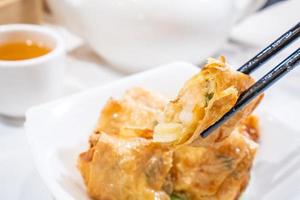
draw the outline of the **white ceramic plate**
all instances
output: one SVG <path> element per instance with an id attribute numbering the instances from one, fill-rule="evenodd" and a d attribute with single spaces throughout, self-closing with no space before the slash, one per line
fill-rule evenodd
<path id="1" fill-rule="evenodd" d="M 74 200 L 76 199 L 85 200 L 89 199 L 86 194 L 82 179 L 76 167 L 76 163 L 77 155 L 82 151 L 87 149 L 87 143 L 88 137 L 96 123 L 100 110 L 109 97 L 119 97 L 123 94 L 125 90 L 133 86 L 140 86 L 163 93 L 171 98 L 174 97 L 178 90 L 185 80 L 189 78 L 199 70 L 193 65 L 186 63 L 174 63 L 159 68 L 126 78 L 122 80 L 50 103 L 33 108 L 28 111 L 25 126 L 30 145 L 32 149 L 37 167 L 42 177 L 52 193 L 57 200 Z M 250 185 L 242 200 L 293 200 L 300 199 L 300 134 L 278 121 L 264 111 L 259 113 L 262 120 L 262 138 L 261 147 L 253 170 L 253 174 Z"/>

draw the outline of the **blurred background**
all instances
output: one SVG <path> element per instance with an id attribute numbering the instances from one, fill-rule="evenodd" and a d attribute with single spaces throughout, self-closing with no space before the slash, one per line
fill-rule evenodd
<path id="1" fill-rule="evenodd" d="M 228 49 L 228 44 L 250 44 L 257 47 L 262 46 L 277 36 L 276 32 L 266 33 L 271 28 L 279 32 L 290 25 L 298 17 L 294 16 L 288 16 L 285 23 L 278 15 L 274 14 L 274 20 L 278 19 L 276 27 L 267 20 L 259 22 L 257 17 L 252 20 L 248 20 L 258 13 L 265 13 L 270 16 L 269 11 L 264 11 L 285 0 L 251 0 L 197 1 L 193 0 L 188 4 L 183 4 L 180 0 L 174 1 L 164 1 L 142 2 L 113 0 L 108 2 L 92 0 L 88 1 L 76 0 L 0 0 L 0 24 L 21 23 L 32 23 L 50 27 L 60 33 L 64 39 L 69 62 L 76 66 L 82 62 L 93 66 L 89 68 L 91 72 L 95 67 L 102 71 L 101 81 L 105 82 L 126 74 L 134 73 L 177 60 L 184 60 L 199 65 L 203 63 L 206 57 L 227 53 L 221 49 Z M 260 24 L 256 27 L 250 26 L 246 23 L 252 23 L 256 20 Z M 88 78 L 82 85 L 90 84 L 92 79 Z M 69 69 L 73 73 L 81 67 L 74 67 Z M 252 41 L 251 34 L 258 41 Z M 279 12 L 277 7 L 274 12 Z"/>
<path id="2" fill-rule="evenodd" d="M 232 66 L 237 68 L 261 49 L 298 22 L 300 18 L 300 0 L 191 0 L 187 1 L 177 0 L 153 0 L 149 1 L 115 0 L 0 0 L 0 31 L 3 24 L 24 23 L 36 24 L 41 27 L 48 27 L 60 35 L 65 46 L 66 58 L 66 70 L 63 80 L 63 96 L 78 92 L 114 81 L 129 75 L 156 67 L 171 62 L 182 60 L 189 62 L 201 67 L 207 57 L 224 55 Z M 35 169 L 24 132 L 23 118 L 20 123 L 0 114 L 0 199 L 11 200 L 47 200 L 52 198 Z M 297 119 L 300 111 L 299 101 L 300 81 L 300 70 L 298 69 L 286 78 L 277 86 L 272 89 L 272 98 L 266 97 L 267 106 L 273 115 L 291 127 L 300 132 Z M 299 40 L 267 64 L 272 67 L 292 52 L 299 44 Z M 259 76 L 270 68 L 266 68 L 255 74 Z M 290 105 L 279 106 L 288 101 Z"/>
<path id="3" fill-rule="evenodd" d="M 246 21 L 250 16 L 281 1 L 279 0 L 249 0 L 239 1 L 235 0 L 213 1 L 192 1 L 188 4 L 183 5 L 181 1 L 147 2 L 123 1 L 114 0 L 107 2 L 100 1 L 44 0 L 0 0 L 0 24 L 17 23 L 27 23 L 40 24 L 54 28 L 63 35 L 67 48 L 67 52 L 74 58 L 81 60 L 87 60 L 91 63 L 102 64 L 109 67 L 108 71 L 112 69 L 123 74 L 134 73 L 176 60 L 183 60 L 197 64 L 201 64 L 206 57 L 219 54 L 220 50 L 229 41 L 246 40 L 234 35 L 234 28 Z"/>

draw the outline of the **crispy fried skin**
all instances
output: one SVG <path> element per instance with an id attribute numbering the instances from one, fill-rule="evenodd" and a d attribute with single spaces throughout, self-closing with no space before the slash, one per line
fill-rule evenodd
<path id="1" fill-rule="evenodd" d="M 168 196 L 162 189 L 164 181 L 168 174 L 172 165 L 172 151 L 166 145 L 150 142 L 152 141 L 141 138 L 129 138 L 125 139 L 117 136 L 113 136 L 102 133 L 96 145 L 87 152 L 80 155 L 78 166 L 82 173 L 86 184 L 88 193 L 92 198 L 102 200 L 116 200 L 125 199 L 140 200 L 138 199 L 152 200 L 156 199 L 161 200 L 168 199 Z M 89 159 L 84 158 L 89 157 Z"/>
<path id="2" fill-rule="evenodd" d="M 163 109 L 167 102 L 166 98 L 160 95 L 141 88 L 136 87 L 126 91 L 122 99 L 118 100 L 113 99 L 109 99 L 101 112 L 98 122 L 97 126 L 94 131 L 90 138 L 91 146 L 98 139 L 99 133 L 104 132 L 108 134 L 116 135 L 124 137 L 135 137 L 152 138 L 153 130 L 156 123 L 157 117 L 162 113 Z"/>
<path id="3" fill-rule="evenodd" d="M 149 200 L 168 200 L 169 196 L 162 188 L 171 168 L 173 151 L 165 144 L 155 143 L 147 139 L 152 137 L 153 128 L 154 128 L 157 116 L 161 113 L 164 106 L 167 102 L 164 97 L 146 90 L 139 88 L 134 88 L 127 91 L 121 100 L 116 100 L 110 99 L 102 110 L 96 129 L 90 137 L 90 149 L 86 152 L 80 154 L 78 161 L 78 167 L 84 179 L 88 194 L 93 198 L 99 200 L 142 199 Z"/>
<path id="4" fill-rule="evenodd" d="M 178 96 L 175 100 L 170 102 L 166 107 L 164 113 L 164 117 L 155 128 L 154 137 L 155 140 L 163 142 L 165 138 L 161 135 L 174 135 L 168 142 L 172 142 L 176 145 L 181 144 L 188 144 L 193 143 L 193 146 L 203 146 L 212 145 L 217 142 L 219 142 L 229 136 L 235 127 L 252 112 L 261 99 L 261 96 L 255 99 L 240 112 L 239 112 L 223 126 L 208 137 L 204 139 L 199 138 L 199 134 L 219 119 L 234 106 L 240 94 L 250 86 L 253 84 L 254 80 L 249 76 L 242 73 L 231 70 L 229 66 L 225 62 L 224 58 L 222 57 L 218 60 L 210 59 L 207 65 L 197 74 L 185 83 Z M 173 127 L 179 127 L 176 129 Z"/>
<path id="5" fill-rule="evenodd" d="M 173 172 L 174 188 L 174 192 L 187 194 L 189 199 L 198 200 L 226 200 L 235 199 L 240 196 L 241 192 L 245 189 L 249 179 L 251 166 L 255 155 L 258 144 L 249 137 L 248 127 L 252 127 L 252 133 L 258 135 L 258 130 L 257 123 L 253 124 L 251 120 L 246 120 L 233 131 L 232 134 L 216 146 L 208 148 L 200 147 L 184 146 L 175 151 L 172 172 Z M 248 129 L 241 132 L 239 130 L 246 128 Z M 252 120 L 255 116 L 251 116 Z"/>
<path id="6" fill-rule="evenodd" d="M 166 106 L 167 102 L 164 97 L 140 88 L 134 88 L 126 92 L 123 98 L 119 100 L 110 99 L 102 110 L 97 126 L 90 138 L 90 147 L 87 151 L 80 154 L 78 161 L 78 167 L 83 177 L 89 195 L 95 200 L 170 200 L 171 195 L 181 196 L 185 200 L 234 200 L 238 198 L 247 186 L 250 176 L 250 171 L 259 141 L 258 120 L 255 116 L 249 116 L 259 102 L 262 97 L 257 98 L 243 110 L 236 115 L 208 138 L 204 140 L 196 139 L 196 135 L 215 122 L 234 105 L 240 93 L 252 84 L 253 80 L 248 76 L 230 70 L 222 57 L 219 61 L 211 60 L 200 73 L 187 82 L 180 92 L 177 99 L 171 102 Z M 154 142 L 152 138 L 156 134 L 164 134 L 166 128 L 175 132 L 183 130 L 172 144 Z M 192 143 L 193 146 L 182 145 Z M 176 123 L 171 126 L 167 123 Z"/>

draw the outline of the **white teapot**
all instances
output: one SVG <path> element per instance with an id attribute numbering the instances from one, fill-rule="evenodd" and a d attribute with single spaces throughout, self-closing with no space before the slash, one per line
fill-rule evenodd
<path id="1" fill-rule="evenodd" d="M 132 72 L 140 71 L 145 69 L 176 60 L 184 60 L 193 63 L 197 63 L 215 52 L 223 45 L 227 38 L 231 29 L 238 19 L 260 7 L 267 0 L 48 0 L 48 3 L 54 15 L 73 31 L 83 37 L 96 52 L 107 61 L 123 71 Z"/>

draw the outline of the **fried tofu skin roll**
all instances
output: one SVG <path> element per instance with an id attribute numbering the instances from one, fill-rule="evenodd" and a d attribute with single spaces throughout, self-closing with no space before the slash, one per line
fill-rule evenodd
<path id="1" fill-rule="evenodd" d="M 166 144 L 155 143 L 151 140 L 154 127 L 157 120 L 157 115 L 161 114 L 167 102 L 165 98 L 159 95 L 140 88 L 134 88 L 127 91 L 121 100 L 109 99 L 102 111 L 97 125 L 93 133 L 90 137 L 90 149 L 80 155 L 78 161 L 78 167 L 84 179 L 88 194 L 94 199 L 101 200 L 144 199 L 147 200 L 168 200 L 169 196 L 162 188 L 168 175 L 172 165 L 172 160 L 173 150 Z"/>
<path id="2" fill-rule="evenodd" d="M 250 177 L 250 171 L 259 144 L 255 141 L 259 138 L 259 132 L 257 118 L 252 115 L 245 120 L 225 139 L 216 146 L 212 148 L 184 146 L 175 151 L 173 160 L 172 177 L 174 184 L 173 193 L 183 196 L 187 199 L 194 200 L 233 200 L 238 199 L 248 184 Z"/>
<path id="3" fill-rule="evenodd" d="M 255 99 L 220 128 L 205 139 L 200 138 L 199 134 L 219 119 L 235 105 L 240 94 L 251 86 L 255 81 L 249 76 L 239 72 L 232 70 L 223 57 L 222 56 L 219 60 L 209 59 L 208 62 L 201 71 L 185 83 L 183 87 L 180 91 L 176 99 L 169 102 L 165 109 L 163 118 L 154 129 L 154 140 L 160 142 L 168 142 L 175 145 L 184 144 L 192 144 L 194 146 L 202 146 L 213 145 L 229 136 L 233 129 L 255 109 L 261 98 L 261 96 Z"/>
<path id="4" fill-rule="evenodd" d="M 164 108 L 167 103 L 167 99 L 161 95 L 148 90 L 137 87 L 134 87 L 125 92 L 122 98 L 118 100 L 110 98 L 102 110 L 96 127 L 93 133 L 89 139 L 92 146 L 99 136 L 100 132 L 104 132 L 108 134 L 121 136 L 124 137 L 135 137 L 152 138 L 154 128 L 157 123 L 157 119 L 162 113 Z"/>
<path id="5" fill-rule="evenodd" d="M 96 145 L 87 152 L 80 155 L 79 168 L 82 171 L 88 193 L 92 198 L 102 200 L 115 200 L 128 199 L 137 200 L 141 199 L 150 200 L 169 200 L 168 196 L 162 189 L 163 185 L 172 165 L 172 151 L 166 146 L 141 138 L 136 138 L 124 139 L 102 133 Z"/>

